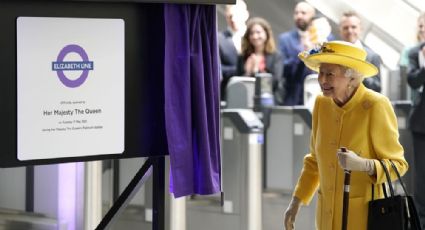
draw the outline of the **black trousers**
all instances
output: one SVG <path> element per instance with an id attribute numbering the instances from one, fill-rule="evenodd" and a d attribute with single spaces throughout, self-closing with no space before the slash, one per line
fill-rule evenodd
<path id="1" fill-rule="evenodd" d="M 415 163 L 414 172 L 414 198 L 421 223 L 422 229 L 425 229 L 425 134 L 418 133 L 412 132 L 413 139 L 414 159 L 414 165 Z"/>

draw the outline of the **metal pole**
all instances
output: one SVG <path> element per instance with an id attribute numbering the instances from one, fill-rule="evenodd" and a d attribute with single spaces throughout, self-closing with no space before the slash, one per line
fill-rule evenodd
<path id="1" fill-rule="evenodd" d="M 347 170 L 344 170 L 344 185 L 343 202 L 343 206 L 342 225 L 342 230 L 346 230 L 347 228 L 348 215 L 349 201 L 349 193 L 350 183 L 351 171 Z M 344 146 L 340 149 L 344 152 L 347 152 L 347 150 Z"/>
<path id="2" fill-rule="evenodd" d="M 34 166 L 27 166 L 26 169 L 26 192 L 25 197 L 26 195 L 25 204 L 25 211 L 28 212 L 34 212 Z"/>
<path id="3" fill-rule="evenodd" d="M 115 202 L 118 198 L 120 194 L 120 160 L 118 159 L 113 159 L 115 160 L 110 160 L 112 161 L 113 181 L 113 190 L 112 194 L 113 202 Z"/>
<path id="4" fill-rule="evenodd" d="M 164 208 L 165 204 L 165 156 L 157 156 L 153 161 L 153 215 L 152 230 L 165 230 L 164 220 L 165 221 L 164 213 L 165 214 Z"/>
<path id="5" fill-rule="evenodd" d="M 102 200 L 100 195 L 102 190 L 102 161 L 93 161 L 91 162 L 85 162 L 84 175 L 84 221 L 84 229 L 94 229 L 102 219 Z M 61 165 L 60 167 L 65 167 Z"/>

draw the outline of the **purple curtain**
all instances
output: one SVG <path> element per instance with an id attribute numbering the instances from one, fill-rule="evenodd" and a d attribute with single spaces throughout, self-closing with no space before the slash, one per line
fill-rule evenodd
<path id="1" fill-rule="evenodd" d="M 165 88 L 165 114 L 166 130 L 171 166 L 170 188 L 175 197 L 179 197 L 192 194 L 212 194 L 221 191 L 220 173 L 219 120 L 219 67 L 217 41 L 216 9 L 214 5 L 199 5 L 165 4 L 164 8 L 165 30 L 164 84 Z"/>

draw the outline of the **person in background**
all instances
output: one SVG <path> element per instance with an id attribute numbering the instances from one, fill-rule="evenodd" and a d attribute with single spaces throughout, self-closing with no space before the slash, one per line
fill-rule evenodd
<path id="1" fill-rule="evenodd" d="M 385 174 L 379 160 L 385 161 L 387 168 L 391 168 L 389 160 L 392 160 L 400 173 L 404 174 L 408 169 L 408 165 L 404 157 L 404 150 L 398 139 L 397 119 L 390 100 L 383 95 L 367 88 L 362 84 L 363 78 L 374 76 L 378 71 L 377 67 L 366 61 L 366 51 L 352 43 L 341 41 L 330 41 L 315 49 L 301 53 L 299 57 L 305 63 L 307 67 L 319 73 L 318 80 L 323 93 L 316 99 L 312 115 L 312 128 L 310 142 L 310 153 L 304 157 L 304 165 L 294 191 L 292 199 L 284 215 L 284 223 L 285 229 L 294 229 L 294 223 L 301 204 L 308 204 L 318 189 L 318 195 L 316 215 L 316 230 L 342 229 L 342 217 L 344 182 L 344 170 L 351 170 L 350 198 L 347 229 L 367 230 L 368 202 L 372 199 L 371 194 L 372 186 L 375 186 L 375 198 L 383 196 L 382 187 L 377 185 L 386 181 Z M 395 172 L 391 171 L 392 178 L 396 177 Z M 343 151 L 344 146 L 348 151 Z"/>
<path id="2" fill-rule="evenodd" d="M 285 94 L 283 74 L 282 57 L 278 50 L 276 48 L 272 30 L 270 24 L 264 19 L 259 17 L 255 17 L 248 20 L 247 25 L 247 29 L 242 39 L 242 53 L 238 60 L 237 74 L 241 76 L 255 76 L 256 73 L 270 73 L 273 77 L 273 82 L 272 86 L 275 100 L 275 104 L 283 104 L 283 98 Z"/>
<path id="3" fill-rule="evenodd" d="M 309 69 L 305 67 L 304 63 L 298 59 L 297 55 L 302 51 L 307 50 L 312 48 L 314 44 L 311 41 L 311 37 L 308 30 L 312 20 L 315 15 L 315 8 L 308 3 L 303 1 L 296 4 L 293 14 L 293 18 L 295 23 L 295 28 L 279 35 L 279 49 L 283 56 L 284 76 L 286 83 L 286 96 L 284 100 L 284 105 L 303 105 L 304 84 L 304 80 L 306 76 L 312 73 Z"/>
<path id="4" fill-rule="evenodd" d="M 422 12 L 419 16 L 417 20 L 417 41 L 420 42 L 425 42 L 425 12 Z"/>
<path id="5" fill-rule="evenodd" d="M 222 78 L 221 85 L 221 100 L 225 100 L 225 92 L 228 82 L 231 77 L 236 75 L 237 67 L 237 63 L 238 57 L 241 52 L 241 43 L 242 37 L 246 30 L 246 22 L 249 17 L 249 14 L 246 3 L 242 0 L 237 0 L 235 5 L 225 5 L 225 14 L 227 25 L 227 29 L 223 31 L 219 32 L 218 36 L 219 50 Z"/>
<path id="6" fill-rule="evenodd" d="M 365 79 L 363 83 L 366 87 L 371 89 L 377 92 L 381 92 L 381 79 L 379 70 L 381 69 L 382 60 L 380 56 L 360 41 L 360 38 L 362 30 L 360 17 L 355 12 L 351 11 L 343 12 L 343 15 L 340 20 L 339 27 L 340 31 L 340 35 L 343 40 L 347 42 L 350 42 L 366 50 L 367 54 L 366 60 L 374 65 L 378 68 L 378 73 L 374 76 Z"/>
<path id="7" fill-rule="evenodd" d="M 332 33 L 332 29 L 330 25 L 329 20 L 323 15 L 319 13 L 315 16 L 314 16 L 308 30 L 310 35 L 311 35 L 311 39 L 310 39 L 313 44 L 314 45 L 318 45 L 323 43 L 329 41 L 335 40 L 335 37 Z"/>
<path id="8" fill-rule="evenodd" d="M 419 16 L 417 20 L 417 21 L 416 44 L 413 46 L 409 46 L 404 49 L 401 54 L 399 64 L 401 68 L 401 70 L 403 70 L 407 69 L 409 62 L 409 51 L 416 46 L 420 45 L 421 43 L 425 42 L 425 12 L 422 12 Z M 410 88 L 410 99 L 412 100 L 413 104 L 418 104 L 418 100 L 420 99 L 420 94 L 423 90 L 423 87 L 420 87 L 416 89 Z"/>
<path id="9" fill-rule="evenodd" d="M 409 50 L 408 57 L 407 82 L 410 87 L 418 92 L 418 95 L 413 104 L 413 111 L 410 118 L 410 128 L 412 133 L 413 139 L 414 160 L 415 164 L 414 171 L 414 198 L 422 228 L 425 229 L 425 183 L 423 183 L 425 176 L 425 167 L 422 166 L 425 164 L 425 96 L 423 89 L 425 86 L 425 42 L 422 42 Z"/>
<path id="10" fill-rule="evenodd" d="M 415 45 L 411 45 L 405 48 L 402 52 L 400 59 L 400 65 L 403 66 L 408 66 L 408 54 L 410 49 L 419 44 L 423 42 L 425 42 L 425 12 L 422 12 L 417 19 L 416 36 L 416 38 Z"/>
<path id="11" fill-rule="evenodd" d="M 335 36 L 332 33 L 332 29 L 328 20 L 323 14 L 317 13 L 313 18 L 311 24 L 309 28 L 309 32 L 311 35 L 311 42 L 317 46 L 325 42 L 335 40 Z M 310 112 L 312 111 L 316 97 L 321 94 L 320 86 L 317 80 L 318 75 L 317 73 L 313 73 L 306 76 L 304 82 L 304 89 L 303 87 L 304 95 L 304 106 L 308 108 Z"/>

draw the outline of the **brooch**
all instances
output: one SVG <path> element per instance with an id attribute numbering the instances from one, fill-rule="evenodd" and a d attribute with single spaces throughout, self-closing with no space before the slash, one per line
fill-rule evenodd
<path id="1" fill-rule="evenodd" d="M 325 44 L 323 47 L 322 45 L 321 52 L 324 53 L 334 53 L 335 51 L 327 47 L 326 46 Z"/>
<path id="2" fill-rule="evenodd" d="M 326 43 L 324 43 L 322 44 L 317 46 L 306 52 L 304 55 L 311 55 L 319 53 L 332 53 L 336 52 L 332 49 L 328 47 Z"/>

